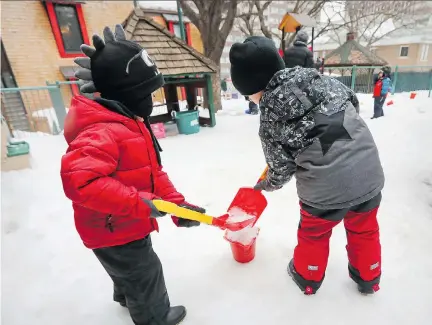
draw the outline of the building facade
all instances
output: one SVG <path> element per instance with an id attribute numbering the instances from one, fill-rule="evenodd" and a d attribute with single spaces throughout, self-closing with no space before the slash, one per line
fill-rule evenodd
<path id="1" fill-rule="evenodd" d="M 67 80 L 70 76 L 64 76 L 61 67 L 72 66 L 74 57 L 81 56 L 80 45 L 84 43 L 89 44 L 91 35 L 95 33 L 101 33 L 104 27 L 108 25 L 113 26 L 124 21 L 133 9 L 133 1 L 54 1 L 8 1 L 2 2 L 1 48 L 2 58 L 7 58 L 9 71 L 2 70 L 2 87 L 20 87 L 40 85 L 45 85 L 46 81 Z"/>
<path id="2" fill-rule="evenodd" d="M 268 7 L 265 11 L 264 14 L 266 20 L 269 28 L 274 34 L 279 35 L 280 33 L 278 27 L 282 19 L 286 12 L 291 11 L 293 4 L 289 1 L 273 1 Z M 242 32 L 238 26 L 240 22 L 236 21 L 233 28 L 226 41 L 220 63 L 221 73 L 221 78 L 229 78 L 230 74 L 229 51 L 232 45 L 237 42 L 243 42 L 247 36 Z M 256 19 L 253 26 L 254 28 L 254 33 L 257 35 L 262 35 L 260 28 L 258 19 Z M 279 47 L 280 43 L 280 39 L 276 36 L 273 38 L 276 46 Z M 240 11 L 246 7 L 247 3 L 240 2 Z"/>
<path id="3" fill-rule="evenodd" d="M 111 1 L 49 0 L 41 1 L 5 1 L 1 3 L 2 14 L 1 35 L 1 88 L 34 87 L 40 87 L 58 81 L 75 81 L 74 71 L 76 67 L 73 61 L 75 57 L 84 56 L 79 49 L 82 43 L 90 44 L 91 35 L 95 33 L 101 34 L 105 26 L 113 26 L 123 22 L 133 10 L 133 1 Z M 13 124 L 15 130 L 54 132 L 54 125 L 58 123 L 56 115 L 53 111 L 53 103 L 48 90 L 38 90 L 34 89 L 23 91 L 1 91 L 2 114 Z M 66 84 L 60 87 L 65 105 L 69 106 L 72 95 L 80 93 L 77 84 Z"/>

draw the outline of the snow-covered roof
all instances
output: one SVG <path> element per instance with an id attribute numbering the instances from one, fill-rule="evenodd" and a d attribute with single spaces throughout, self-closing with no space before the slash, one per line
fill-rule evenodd
<path id="1" fill-rule="evenodd" d="M 177 10 L 177 2 L 175 1 L 159 1 L 146 0 L 142 1 L 139 1 L 139 6 L 142 8 L 154 9 L 173 10 Z"/>
<path id="2" fill-rule="evenodd" d="M 432 29 L 423 29 L 419 31 L 408 30 L 404 30 L 396 31 L 390 35 L 384 37 L 371 45 L 374 46 L 390 46 L 394 45 L 415 44 L 432 44 Z M 329 37 L 329 35 L 324 35 L 317 38 L 314 42 L 314 51 L 329 50 L 333 50 L 340 46 L 339 44 Z M 360 45 L 367 46 L 366 42 L 362 41 L 361 40 Z"/>
<path id="3" fill-rule="evenodd" d="M 404 44 L 432 44 L 432 35 L 429 33 L 422 33 L 420 34 L 409 35 L 403 36 L 393 36 L 385 37 L 378 41 L 373 44 L 373 46 L 386 46 Z"/>

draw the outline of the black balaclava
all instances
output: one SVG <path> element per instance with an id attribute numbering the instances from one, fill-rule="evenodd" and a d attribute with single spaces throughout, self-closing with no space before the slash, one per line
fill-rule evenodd
<path id="1" fill-rule="evenodd" d="M 94 84 L 100 93 L 102 98 L 118 101 L 123 104 L 132 112 L 136 115 L 146 119 L 152 112 L 153 106 L 151 94 L 156 90 L 163 86 L 164 80 L 162 75 L 157 68 L 155 64 L 144 49 L 135 42 L 123 40 L 119 40 L 112 42 L 107 42 L 104 47 L 96 52 L 91 58 L 91 70 Z"/>

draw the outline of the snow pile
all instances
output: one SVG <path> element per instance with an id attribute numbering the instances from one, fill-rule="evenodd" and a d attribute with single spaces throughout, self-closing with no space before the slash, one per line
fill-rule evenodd
<path id="1" fill-rule="evenodd" d="M 249 215 L 241 209 L 237 207 L 233 207 L 235 208 L 230 209 L 229 213 L 229 217 L 226 222 L 228 224 L 230 224 L 242 222 L 248 220 L 255 219 L 255 216 L 251 215 Z"/>
<path id="2" fill-rule="evenodd" d="M 254 240 L 258 236 L 259 228 L 255 227 L 248 226 L 238 231 L 233 231 L 227 230 L 226 233 L 226 239 L 231 242 L 234 242 L 247 246 L 252 244 Z"/>
<path id="3" fill-rule="evenodd" d="M 252 227 L 252 224 L 242 229 L 237 231 L 226 230 L 225 238 L 229 241 L 239 243 L 246 246 L 252 244 L 253 240 L 258 236 L 259 228 L 255 227 Z M 227 225 L 231 224 L 240 223 L 247 220 L 255 219 L 255 216 L 249 215 L 239 208 L 234 208 L 229 210 L 229 217 L 226 222 Z"/>
<path id="4" fill-rule="evenodd" d="M 47 121 L 50 128 L 51 133 L 53 134 L 57 134 L 60 130 L 59 122 L 57 116 L 55 109 L 52 106 L 51 108 L 47 108 L 33 111 L 31 115 L 35 118 L 45 118 Z M 67 113 L 69 109 L 67 106 L 66 109 L 66 113 Z"/>

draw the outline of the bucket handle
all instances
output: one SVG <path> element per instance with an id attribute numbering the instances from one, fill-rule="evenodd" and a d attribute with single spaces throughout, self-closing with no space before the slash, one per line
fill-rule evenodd
<path id="1" fill-rule="evenodd" d="M 173 119 L 177 119 L 177 112 L 173 110 L 171 111 L 171 115 Z"/>

